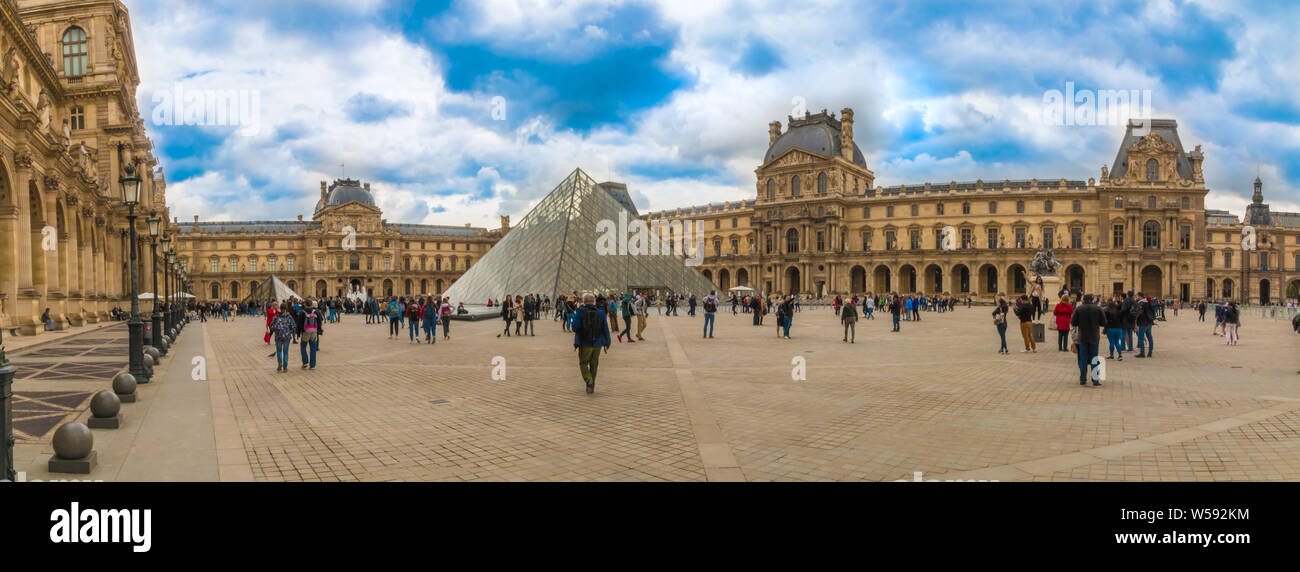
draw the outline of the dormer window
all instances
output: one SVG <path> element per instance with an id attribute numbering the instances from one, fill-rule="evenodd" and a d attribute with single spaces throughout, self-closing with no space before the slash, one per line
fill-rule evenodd
<path id="1" fill-rule="evenodd" d="M 1155 158 L 1147 160 L 1145 168 L 1145 180 L 1150 182 L 1159 181 L 1159 163 Z"/>

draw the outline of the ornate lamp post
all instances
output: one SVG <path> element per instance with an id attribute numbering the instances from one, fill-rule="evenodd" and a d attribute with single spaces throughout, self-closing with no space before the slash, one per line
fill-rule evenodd
<path id="1" fill-rule="evenodd" d="M 136 379 L 138 383 L 150 383 L 150 378 L 143 366 L 143 325 L 139 313 L 137 275 L 137 252 L 135 219 L 135 207 L 138 203 L 141 179 L 136 173 L 134 164 L 125 162 L 124 151 L 125 143 L 118 143 L 119 159 L 123 174 L 118 180 L 123 192 L 123 200 L 128 208 L 128 215 L 130 254 L 131 315 L 128 322 L 129 338 L 129 371 Z"/>
<path id="2" fill-rule="evenodd" d="M 166 332 L 170 332 L 171 323 L 171 306 L 172 302 L 170 294 L 170 276 L 169 274 L 172 262 L 172 256 L 170 252 L 171 239 L 169 235 L 164 233 L 160 241 L 161 246 L 160 250 L 163 257 L 162 271 L 163 275 L 163 284 L 161 293 L 163 294 L 163 325 Z"/>
<path id="3" fill-rule="evenodd" d="M 171 238 L 165 234 L 162 240 L 162 249 L 164 257 L 163 273 L 164 277 L 164 326 L 167 332 L 170 332 L 173 324 L 173 303 L 171 291 L 171 271 L 174 264 L 174 255 L 171 251 Z"/>
<path id="4" fill-rule="evenodd" d="M 161 229 L 161 218 L 156 215 L 156 211 L 151 211 L 147 221 L 150 238 L 152 287 L 153 293 L 153 299 L 151 320 L 152 324 L 151 345 L 159 350 L 160 355 L 165 355 L 167 350 L 162 339 L 163 332 L 162 325 L 162 315 L 159 303 L 158 263 L 157 250 Z"/>

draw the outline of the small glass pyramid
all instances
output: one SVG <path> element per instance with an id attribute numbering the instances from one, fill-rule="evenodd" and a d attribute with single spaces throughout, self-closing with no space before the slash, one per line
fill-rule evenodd
<path id="1" fill-rule="evenodd" d="M 703 297 L 717 288 L 680 254 L 598 254 L 597 243 L 605 232 L 597 226 L 602 221 L 637 220 L 636 212 L 602 188 L 583 171 L 578 168 L 563 181 L 460 278 L 446 292 L 453 304 L 485 305 L 488 299 L 498 300 L 508 296 L 534 294 L 551 297 L 587 291 L 598 293 L 649 290 L 661 295 L 671 292 Z"/>

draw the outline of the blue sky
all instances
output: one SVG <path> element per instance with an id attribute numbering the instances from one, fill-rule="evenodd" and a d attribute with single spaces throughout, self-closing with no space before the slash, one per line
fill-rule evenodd
<path id="1" fill-rule="evenodd" d="M 1043 119 L 1044 92 L 1076 88 L 1150 91 L 1153 116 L 1178 120 L 1184 146 L 1203 146 L 1210 206 L 1241 212 L 1258 168 L 1273 207 L 1300 211 L 1300 49 L 1290 28 L 1300 20 L 1300 4 L 1264 2 L 869 3 L 810 0 L 791 7 L 763 1 L 442 1 L 318 0 L 250 2 L 239 0 L 128 0 L 142 78 L 140 107 L 167 173 L 174 216 L 219 220 L 284 219 L 310 215 L 322 181 L 346 175 L 369 181 L 390 222 L 496 226 L 500 213 L 519 218 L 575 166 L 597 178 L 625 181 L 642 211 L 753 197 L 754 172 L 767 146 L 767 123 L 802 110 L 855 108 L 856 137 L 881 185 L 1005 178 L 1086 179 L 1113 161 L 1123 125 L 1054 126 Z M 201 125 L 157 114 L 179 87 L 183 94 L 243 94 L 245 115 L 237 125 Z"/>

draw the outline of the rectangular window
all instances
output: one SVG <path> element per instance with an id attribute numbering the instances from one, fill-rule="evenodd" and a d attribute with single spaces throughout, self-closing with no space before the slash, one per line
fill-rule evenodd
<path id="1" fill-rule="evenodd" d="M 992 214 L 996 214 L 997 212 L 997 202 L 989 202 L 989 213 Z"/>
<path id="2" fill-rule="evenodd" d="M 919 230 L 911 230 L 910 233 L 910 248 L 914 250 L 918 250 L 922 248 L 921 233 Z"/>
<path id="3" fill-rule="evenodd" d="M 1268 252 L 1259 252 L 1260 269 L 1265 271 L 1270 270 L 1270 260 Z"/>
<path id="4" fill-rule="evenodd" d="M 340 255 L 336 257 L 336 270 L 342 271 L 344 267 L 344 262 L 343 257 L 344 256 Z"/>
<path id="5" fill-rule="evenodd" d="M 738 228 L 738 218 L 734 216 L 731 220 L 731 227 L 734 228 Z"/>
<path id="6" fill-rule="evenodd" d="M 999 232 L 997 228 L 986 228 L 987 238 L 987 248 L 994 249 L 998 247 Z M 997 203 L 989 203 L 993 205 Z"/>
<path id="7" fill-rule="evenodd" d="M 286 264 L 286 269 L 289 273 L 294 271 L 294 265 L 295 259 L 293 258 L 288 258 Z"/>
<path id="8" fill-rule="evenodd" d="M 1027 228 L 1020 227 L 1015 229 L 1014 232 L 1015 248 L 1022 249 L 1027 247 L 1026 242 Z"/>
<path id="9" fill-rule="evenodd" d="M 270 239 L 268 248 L 275 248 L 275 240 L 271 240 Z"/>
<path id="10" fill-rule="evenodd" d="M 390 256 L 385 256 L 384 259 L 383 269 L 386 271 L 392 270 L 392 262 Z"/>
<path id="11" fill-rule="evenodd" d="M 70 114 L 70 130 L 81 130 L 85 129 L 85 112 L 84 107 L 78 106 L 72 106 Z"/>
<path id="12" fill-rule="evenodd" d="M 1125 227 L 1121 224 L 1117 224 L 1112 226 L 1112 232 L 1113 240 L 1112 238 L 1113 248 L 1119 249 L 1124 247 L 1124 241 Z"/>
<path id="13" fill-rule="evenodd" d="M 1233 251 L 1229 250 L 1224 250 L 1224 268 L 1232 269 L 1233 263 Z"/>
<path id="14" fill-rule="evenodd" d="M 714 220 L 715 226 L 715 230 L 719 230 L 720 228 L 721 221 L 720 219 L 716 219 Z"/>
<path id="15" fill-rule="evenodd" d="M 771 234 L 767 234 L 765 237 L 765 252 L 770 255 L 773 251 L 773 239 Z"/>
<path id="16" fill-rule="evenodd" d="M 1082 211 L 1081 204 L 1081 200 L 1074 200 L 1072 203 L 1072 213 L 1081 213 Z"/>
<path id="17" fill-rule="evenodd" d="M 731 249 L 731 255 L 738 255 L 738 239 L 731 239 L 730 243 Z"/>
<path id="18" fill-rule="evenodd" d="M 862 234 L 862 243 L 864 251 L 871 251 L 872 236 L 872 232 L 868 231 L 864 231 Z"/>
<path id="19" fill-rule="evenodd" d="M 968 249 L 973 247 L 973 233 L 972 229 L 966 228 L 961 228 L 961 249 Z"/>
<path id="20" fill-rule="evenodd" d="M 864 207 L 863 210 L 863 218 L 868 220 L 871 216 L 871 208 L 869 207 Z"/>
<path id="21" fill-rule="evenodd" d="M 1044 212 L 1047 213 L 1052 213 L 1053 211 L 1053 201 L 1049 200 L 1044 202 Z"/>
<path id="22" fill-rule="evenodd" d="M 914 204 L 910 206 L 911 216 L 915 217 L 920 215 L 919 214 L 919 205 Z"/>
<path id="23" fill-rule="evenodd" d="M 887 218 L 890 218 L 894 216 L 894 207 L 892 206 L 887 206 L 886 213 Z"/>
<path id="24" fill-rule="evenodd" d="M 316 257 L 316 271 L 325 271 L 324 265 L 324 261 L 323 257 Z"/>
<path id="25" fill-rule="evenodd" d="M 896 236 L 894 231 L 886 231 L 886 249 L 891 251 L 896 249 Z"/>
<path id="26" fill-rule="evenodd" d="M 935 204 L 936 208 L 936 214 L 941 216 L 944 215 L 944 205 L 941 203 Z"/>
<path id="27" fill-rule="evenodd" d="M 1055 243 L 1054 238 L 1054 228 L 1050 227 L 1046 227 L 1042 229 L 1043 239 L 1043 245 L 1048 248 L 1052 248 Z"/>
<path id="28" fill-rule="evenodd" d="M 825 235 L 824 231 L 818 231 L 817 234 L 817 251 L 825 251 Z"/>
<path id="29" fill-rule="evenodd" d="M 1021 200 L 1016 202 L 1016 210 L 1017 214 L 1023 214 L 1025 209 L 1025 204 L 1023 200 Z"/>
<path id="30" fill-rule="evenodd" d="M 1076 249 L 1083 248 L 1083 229 L 1078 227 L 1072 227 L 1070 231 L 1071 248 Z"/>
<path id="31" fill-rule="evenodd" d="M 219 260 L 211 260 L 211 272 L 213 273 L 217 273 L 218 271 Z"/>
<path id="32" fill-rule="evenodd" d="M 1180 229 L 1180 249 L 1185 250 L 1191 249 L 1191 228 L 1188 226 L 1182 226 Z"/>

